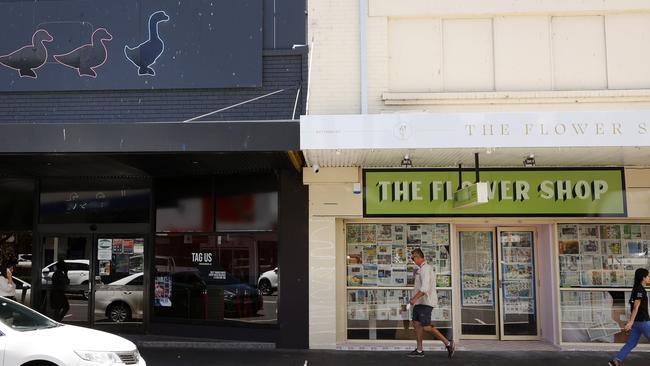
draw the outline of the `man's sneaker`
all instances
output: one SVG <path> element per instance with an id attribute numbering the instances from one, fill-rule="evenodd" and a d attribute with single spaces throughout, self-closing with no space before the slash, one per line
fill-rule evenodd
<path id="1" fill-rule="evenodd" d="M 416 349 L 414 350 L 408 354 L 408 357 L 424 357 L 424 351 L 419 351 Z"/>
<path id="2" fill-rule="evenodd" d="M 617 360 L 615 359 L 610 361 L 609 360 L 608 365 L 611 366 L 620 366 L 620 362 Z"/>
<path id="3" fill-rule="evenodd" d="M 451 342 L 446 347 L 448 354 L 448 358 L 452 358 L 455 352 L 455 344 L 453 340 L 448 341 Z M 614 366 L 618 366 L 620 365 L 616 365 Z"/>

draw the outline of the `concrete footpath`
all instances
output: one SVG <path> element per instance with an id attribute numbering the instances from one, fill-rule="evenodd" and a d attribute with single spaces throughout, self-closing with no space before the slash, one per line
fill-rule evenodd
<path id="1" fill-rule="evenodd" d="M 408 358 L 404 352 L 369 351 L 332 351 L 260 349 L 192 348 L 165 348 L 141 346 L 140 350 L 148 365 L 153 366 L 164 366 L 189 365 L 193 366 L 214 365 L 234 365 L 239 366 L 254 365 L 311 366 L 322 365 L 353 366 L 376 365 L 437 365 L 490 366 L 494 365 L 521 366 L 605 366 L 612 356 L 612 352 L 539 351 L 525 352 L 519 351 L 497 352 L 458 351 L 452 360 L 448 359 L 445 352 L 427 352 L 424 358 Z M 628 366 L 650 366 L 650 353 L 632 353 L 623 365 Z"/>

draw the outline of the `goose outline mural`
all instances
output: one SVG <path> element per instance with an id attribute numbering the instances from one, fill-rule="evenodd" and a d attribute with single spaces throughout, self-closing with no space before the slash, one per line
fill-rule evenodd
<path id="1" fill-rule="evenodd" d="M 104 28 L 98 28 L 91 34 L 91 43 L 80 46 L 65 54 L 54 55 L 55 60 L 59 63 L 63 65 L 77 70 L 79 76 L 88 76 L 94 78 L 98 77 L 95 69 L 101 66 L 106 62 L 108 55 L 105 43 L 113 39 L 112 35 Z"/>
<path id="2" fill-rule="evenodd" d="M 147 75 L 151 76 L 155 76 L 155 71 L 152 67 L 164 51 L 164 43 L 159 34 L 159 23 L 169 21 L 170 18 L 165 11 L 157 11 L 150 16 L 148 21 L 149 39 L 132 48 L 125 44 L 124 51 L 126 58 L 138 68 L 138 75 L 141 76 Z"/>
<path id="3" fill-rule="evenodd" d="M 36 70 L 43 66 L 46 62 L 48 57 L 48 52 L 44 42 L 52 42 L 53 38 L 50 33 L 43 29 L 39 29 L 32 34 L 32 44 L 20 48 L 8 54 L 0 56 L 0 64 L 7 67 L 18 71 L 21 78 L 24 77 L 37 78 Z"/>

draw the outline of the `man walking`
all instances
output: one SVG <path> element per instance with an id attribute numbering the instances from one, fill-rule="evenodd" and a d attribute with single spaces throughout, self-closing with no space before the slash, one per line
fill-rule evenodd
<path id="1" fill-rule="evenodd" d="M 417 348 L 409 354 L 409 357 L 424 357 L 423 344 L 423 332 L 426 331 L 433 334 L 438 340 L 442 341 L 447 350 L 449 359 L 453 356 L 455 349 L 454 340 L 450 341 L 441 334 L 431 323 L 431 315 L 433 307 L 438 306 L 438 301 L 436 287 L 436 278 L 432 266 L 426 263 L 422 250 L 418 248 L 413 250 L 411 259 L 418 267 L 415 274 L 415 285 L 410 302 L 411 306 L 414 306 L 412 312 L 412 319 L 416 334 L 417 342 Z"/>

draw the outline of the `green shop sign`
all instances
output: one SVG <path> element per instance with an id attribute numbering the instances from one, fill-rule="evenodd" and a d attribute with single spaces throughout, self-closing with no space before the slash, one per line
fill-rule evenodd
<path id="1" fill-rule="evenodd" d="M 582 169 L 546 169 L 529 168 L 525 169 L 481 169 L 480 180 L 488 185 L 488 202 L 471 207 L 454 208 L 454 194 L 458 189 L 458 170 L 393 169 L 387 170 L 367 169 L 363 171 L 364 185 L 364 217 L 398 216 L 602 216 L 619 217 L 627 215 L 625 193 L 624 173 L 622 168 Z M 462 188 L 474 184 L 475 174 L 473 170 L 462 170 Z"/>

